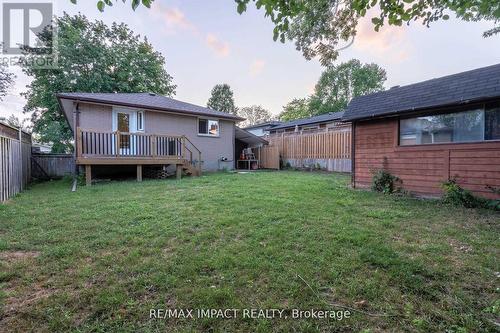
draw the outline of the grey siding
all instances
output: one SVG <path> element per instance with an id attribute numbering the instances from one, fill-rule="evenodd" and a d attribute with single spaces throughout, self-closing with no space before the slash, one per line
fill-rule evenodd
<path id="1" fill-rule="evenodd" d="M 145 112 L 145 132 L 148 133 L 182 135 L 186 135 L 195 146 L 202 151 L 203 170 L 217 170 L 224 167 L 230 169 L 234 163 L 219 163 L 220 157 L 225 157 L 230 161 L 234 161 L 234 122 L 225 120 L 219 120 L 220 136 L 216 137 L 198 136 L 198 117 L 186 116 L 149 111 Z"/>
<path id="2" fill-rule="evenodd" d="M 233 121 L 219 119 L 220 137 L 210 137 L 198 135 L 198 117 L 189 115 L 172 114 L 146 110 L 144 117 L 144 132 L 148 134 L 186 135 L 193 144 L 202 151 L 203 170 L 208 171 L 213 171 L 224 168 L 232 169 L 234 164 L 234 147 L 235 125 Z M 83 129 L 89 129 L 101 131 L 112 131 L 112 107 L 106 106 L 82 103 L 80 106 L 80 127 Z M 220 162 L 221 157 L 227 158 L 228 162 Z"/>

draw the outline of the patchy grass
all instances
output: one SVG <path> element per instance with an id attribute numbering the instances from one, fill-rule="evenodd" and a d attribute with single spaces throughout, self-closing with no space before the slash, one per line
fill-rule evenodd
<path id="1" fill-rule="evenodd" d="M 0 208 L 0 328 L 11 331 L 161 331 L 320 332 L 336 330 L 360 332 L 401 331 L 431 331 L 464 332 L 495 331 L 499 305 L 499 214 L 492 212 L 451 207 L 438 202 L 396 197 L 348 189 L 346 176 L 293 172 L 216 174 L 182 180 L 108 183 L 69 192 L 70 184 L 64 181 L 38 184 Z M 339 321 L 331 319 L 298 320 L 286 319 L 183 319 L 149 320 L 149 308 L 259 308 L 340 310 L 353 308 L 351 318 Z"/>

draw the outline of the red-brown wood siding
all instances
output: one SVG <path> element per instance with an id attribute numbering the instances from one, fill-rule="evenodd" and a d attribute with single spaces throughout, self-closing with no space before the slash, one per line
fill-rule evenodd
<path id="1" fill-rule="evenodd" d="M 354 172 L 355 186 L 365 188 L 370 186 L 373 172 L 384 167 L 384 160 L 386 161 L 385 166 L 390 173 L 402 179 L 404 188 L 413 193 L 426 196 L 438 196 L 442 194 L 441 183 L 450 178 L 456 178 L 461 186 L 472 191 L 478 195 L 491 198 L 499 198 L 487 189 L 486 185 L 500 187 L 500 141 L 490 142 L 458 144 L 442 144 L 411 146 L 398 146 L 398 119 L 392 118 L 379 120 L 357 122 L 355 128 L 355 151 Z"/>

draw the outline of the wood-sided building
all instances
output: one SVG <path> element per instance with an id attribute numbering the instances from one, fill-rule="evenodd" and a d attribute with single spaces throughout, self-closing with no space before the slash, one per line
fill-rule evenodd
<path id="1" fill-rule="evenodd" d="M 484 197 L 499 198 L 487 186 L 500 187 L 500 64 L 400 87 L 395 87 L 385 91 L 355 98 L 350 102 L 342 120 L 353 123 L 352 168 L 352 186 L 364 188 L 370 187 L 374 171 L 383 169 L 400 178 L 404 189 L 421 196 L 438 196 L 442 195 L 441 184 L 448 179 L 455 179 L 460 186 Z"/>

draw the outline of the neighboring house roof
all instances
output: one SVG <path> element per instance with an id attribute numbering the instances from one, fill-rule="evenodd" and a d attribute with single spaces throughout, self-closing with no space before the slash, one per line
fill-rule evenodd
<path id="1" fill-rule="evenodd" d="M 500 97 L 500 64 L 490 66 L 430 80 L 401 87 L 395 87 L 385 91 L 357 97 L 350 102 L 342 120 L 348 121 L 406 113 L 439 107 L 458 105 Z"/>
<path id="2" fill-rule="evenodd" d="M 149 93 L 60 93 L 56 95 L 60 99 L 67 99 L 78 100 L 84 102 L 91 102 L 109 104 L 129 107 L 151 109 L 159 111 L 185 113 L 188 114 L 228 119 L 240 121 L 245 119 L 235 115 L 180 101 L 163 96 Z"/>
<path id="3" fill-rule="evenodd" d="M 247 130 L 252 129 L 264 127 L 268 127 L 271 128 L 283 124 L 283 122 L 279 121 L 267 121 L 269 122 L 265 122 L 245 127 L 243 129 Z"/>
<path id="4" fill-rule="evenodd" d="M 287 122 L 275 127 L 271 128 L 271 130 L 275 130 L 289 128 L 297 126 L 302 126 L 306 125 L 322 123 L 341 120 L 342 116 L 343 116 L 344 112 L 335 112 L 333 113 L 328 113 L 315 116 L 308 118 L 299 119 Z"/>
<path id="5" fill-rule="evenodd" d="M 244 142 L 250 145 L 264 145 L 268 144 L 268 141 L 262 138 L 251 133 L 246 130 L 236 126 L 235 129 L 235 138 Z"/>

